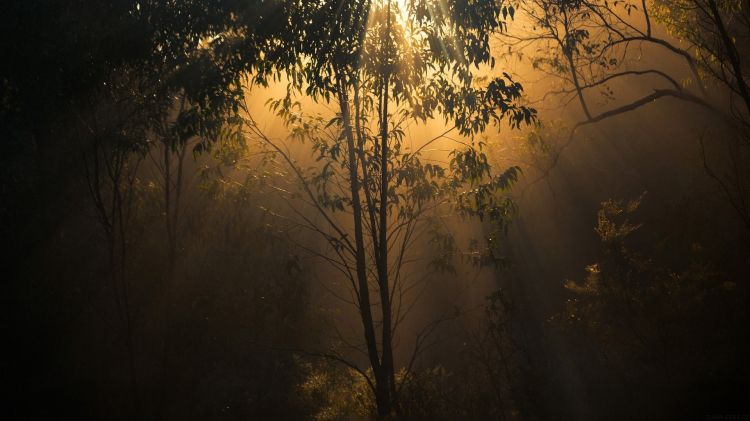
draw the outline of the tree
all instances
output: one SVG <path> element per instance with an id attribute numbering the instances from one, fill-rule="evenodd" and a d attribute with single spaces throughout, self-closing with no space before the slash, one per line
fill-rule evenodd
<path id="1" fill-rule="evenodd" d="M 743 2 L 707 0 L 605 1 L 593 0 L 529 0 L 518 2 L 518 14 L 529 24 L 525 30 L 513 31 L 500 35 L 510 46 L 508 55 L 530 59 L 534 68 L 560 82 L 559 88 L 546 93 L 541 100 L 557 95 L 564 105 L 575 101 L 583 117 L 573 125 L 569 138 L 580 128 L 633 112 L 656 101 L 670 98 L 696 105 L 707 111 L 719 125 L 729 129 L 732 137 L 721 146 L 728 162 L 721 171 L 711 164 L 702 137 L 701 144 L 707 173 L 718 182 L 722 192 L 745 225 L 750 227 L 750 212 L 746 187 L 750 176 L 746 171 L 750 142 L 750 107 L 746 58 L 748 50 L 747 35 L 750 31 L 747 4 Z M 635 79 L 648 82 L 649 91 L 644 94 L 629 92 L 615 92 L 617 84 Z M 657 62 L 644 58 L 643 51 L 655 51 L 666 59 Z M 593 93 L 600 94 L 606 105 L 596 104 Z M 669 64 L 670 60 L 685 63 L 683 69 Z M 705 89 L 713 85 L 720 89 Z"/>
<path id="2" fill-rule="evenodd" d="M 689 259 L 679 264 L 667 264 L 663 251 L 659 251 L 652 233 L 645 233 L 644 224 L 636 222 L 644 196 L 627 201 L 609 200 L 602 202 L 596 218 L 595 230 L 601 242 L 601 255 L 597 261 L 587 266 L 585 278 L 579 281 L 568 280 L 563 284 L 569 295 L 564 310 L 552 319 L 558 324 L 572 328 L 570 332 L 584 333 L 596 343 L 596 356 L 615 375 L 625 392 L 636 388 L 652 392 L 632 394 L 633 413 L 640 413 L 643 407 L 662 408 L 670 413 L 695 413 L 720 402 L 727 407 L 738 405 L 746 391 L 734 377 L 743 378 L 747 369 L 740 346 L 727 351 L 721 344 L 736 340 L 746 321 L 742 311 L 744 299 L 741 295 L 739 286 L 706 259 L 706 252 L 698 242 L 692 243 Z M 692 402 L 686 405 L 682 397 L 695 387 L 702 387 L 706 390 Z M 662 401 L 655 405 L 651 400 Z M 700 347 L 690 346 L 700 342 Z"/>
<path id="3" fill-rule="evenodd" d="M 508 76 L 488 78 L 477 76 L 479 67 L 494 68 L 489 45 L 490 34 L 503 28 L 507 8 L 494 1 L 471 2 L 419 0 L 398 4 L 387 1 L 369 1 L 304 3 L 291 13 L 292 29 L 277 44 L 281 49 L 298 52 L 300 58 L 285 69 L 289 82 L 286 96 L 271 103 L 271 107 L 289 128 L 292 139 L 308 143 L 318 164 L 311 169 L 302 168 L 284 144 L 267 136 L 246 109 L 245 130 L 249 136 L 266 144 L 270 152 L 279 158 L 298 184 L 299 190 L 284 196 L 290 215 L 282 215 L 297 227 L 316 233 L 328 244 L 325 250 L 305 246 L 305 250 L 330 264 L 347 282 L 360 318 L 369 370 L 363 370 L 339 355 L 326 354 L 358 370 L 366 378 L 375 397 L 378 415 L 385 418 L 399 407 L 393 346 L 395 332 L 413 303 L 404 302 L 404 294 L 416 285 L 406 285 L 404 270 L 417 237 L 429 231 L 440 232 L 439 211 L 449 205 L 463 216 L 476 216 L 502 224 L 508 220 L 514 206 L 508 197 L 501 194 L 516 180 L 518 169 L 513 167 L 496 174 L 490 166 L 477 135 L 506 118 L 512 128 L 533 122 L 535 111 L 517 104 L 523 89 Z M 406 133 L 407 125 L 426 121 L 441 117 L 447 125 L 445 133 L 432 139 L 409 139 Z M 424 151 L 454 130 L 463 137 L 455 140 L 448 164 L 432 160 Z M 305 113 L 303 105 L 294 98 L 297 93 L 307 94 L 315 103 L 336 104 L 335 116 Z M 474 249 L 478 261 L 493 262 L 497 238 L 489 238 L 483 253 Z M 446 254 L 456 251 L 448 235 L 440 242 Z M 417 337 L 415 353 L 420 349 L 422 338 Z"/>
<path id="4" fill-rule="evenodd" d="M 199 153 L 209 148 L 243 96 L 239 78 L 247 71 L 261 79 L 277 62 L 290 57 L 271 57 L 262 53 L 270 35 L 284 30 L 279 24 L 286 2 L 215 0 L 162 1 L 141 0 L 71 1 L 44 1 L 12 2 L 4 5 L 0 41 L 7 57 L 0 69 L 0 126 L 5 150 L 0 188 L 3 238 L 18 240 L 3 257 L 15 290 L 28 291 L 32 287 L 21 281 L 24 262 L 40 244 L 48 241 L 71 214 L 77 213 L 80 199 L 88 199 L 104 234 L 102 246 L 110 255 L 109 272 L 100 282 L 115 290 L 113 304 L 104 308 L 119 312 L 116 330 L 125 340 L 135 401 L 135 371 L 133 333 L 139 315 L 129 298 L 131 277 L 126 274 L 134 236 L 128 227 L 133 188 L 141 159 L 161 144 L 166 158 L 172 159 L 171 151 L 180 150 L 181 161 L 197 142 Z M 176 228 L 180 219 L 174 190 L 166 190 L 169 253 L 163 264 L 171 279 L 178 251 Z M 20 331 L 19 359 L 35 359 L 25 351 L 48 336 Z M 11 314 L 21 314 L 34 305 L 13 302 L 20 307 Z M 174 121 L 181 98 L 186 107 Z M 53 285 L 56 291 L 74 287 Z"/>
<path id="5" fill-rule="evenodd" d="M 138 181 L 138 171 L 148 148 L 145 133 L 155 108 L 151 98 L 142 96 L 133 87 L 139 77 L 123 71 L 118 78 L 114 78 L 99 98 L 99 102 L 78 113 L 80 123 L 85 129 L 78 140 L 84 143 L 82 157 L 86 184 L 96 217 L 104 235 L 108 259 L 112 294 L 114 298 L 117 315 L 124 339 L 128 366 L 132 408 L 137 414 L 140 408 L 134 345 L 132 295 L 131 281 L 128 275 L 129 258 L 134 238 L 131 227 L 136 215 L 139 202 Z"/>

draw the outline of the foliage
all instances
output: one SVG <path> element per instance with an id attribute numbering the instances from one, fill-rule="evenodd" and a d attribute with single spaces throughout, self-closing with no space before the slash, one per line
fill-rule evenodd
<path id="1" fill-rule="evenodd" d="M 603 202 L 597 218 L 596 231 L 601 240 L 603 252 L 602 260 L 586 267 L 586 276 L 581 282 L 565 281 L 565 287 L 571 295 L 562 314 L 554 319 L 574 329 L 579 328 L 597 341 L 597 348 L 605 364 L 622 378 L 626 386 L 638 384 L 653 391 L 669 388 L 678 396 L 688 390 L 696 382 L 712 383 L 717 381 L 710 373 L 721 372 L 722 360 L 736 358 L 719 344 L 727 340 L 733 328 L 741 319 L 738 306 L 742 299 L 735 294 L 737 284 L 727 279 L 702 259 L 699 245 L 694 243 L 692 261 L 684 268 L 674 269 L 661 264 L 653 257 L 634 250 L 631 244 L 643 226 L 630 220 L 640 207 L 643 196 L 626 202 L 610 200 Z M 693 378 L 696 372 L 705 374 L 706 378 Z M 676 405 L 670 401 L 665 406 Z"/>
<path id="2" fill-rule="evenodd" d="M 304 381 L 298 385 L 301 400 L 303 404 L 311 413 L 311 419 L 322 421 L 362 419 L 368 419 L 376 411 L 373 397 L 365 380 L 359 373 L 324 360 L 318 360 L 318 365 L 310 362 L 301 363 L 307 375 Z"/>
<path id="3" fill-rule="evenodd" d="M 547 91 L 539 100 L 546 101 L 557 97 L 563 107 L 573 102 L 582 115 L 571 128 L 565 147 L 580 128 L 630 114 L 665 98 L 671 98 L 699 107 L 706 130 L 715 131 L 711 143 L 705 133 L 699 136 L 705 171 L 714 181 L 746 227 L 750 227 L 750 212 L 747 205 L 748 161 L 750 142 L 750 88 L 748 82 L 747 58 L 750 47 L 746 41 L 750 28 L 746 3 L 734 1 L 700 0 L 615 1 L 587 0 L 578 1 L 529 0 L 518 3 L 519 14 L 529 21 L 532 27 L 503 34 L 502 38 L 510 44 L 506 56 L 527 60 L 540 73 L 551 76 L 555 82 L 554 89 Z"/>
<path id="4" fill-rule="evenodd" d="M 300 55 L 299 61 L 285 69 L 289 80 L 286 96 L 269 102 L 271 109 L 284 121 L 292 139 L 308 143 L 316 164 L 309 168 L 301 168 L 285 146 L 263 134 L 251 115 L 244 121 L 250 135 L 261 140 L 285 163 L 300 186 L 299 191 L 286 193 L 294 225 L 319 234 L 327 243 L 328 251 L 307 246 L 303 248 L 330 264 L 351 286 L 350 294 L 361 317 L 372 376 L 367 378 L 376 397 L 378 413 L 383 417 L 392 411 L 398 392 L 392 349 L 393 336 L 407 306 L 405 291 L 411 289 L 402 267 L 414 257 L 409 253 L 421 231 L 429 227 L 426 217 L 449 205 L 460 215 L 498 222 L 507 221 L 514 208 L 509 198 L 501 196 L 517 178 L 518 168 L 493 173 L 482 144 L 473 137 L 506 118 L 512 128 L 533 122 L 535 111 L 518 104 L 523 88 L 506 74 L 481 85 L 472 68 L 495 65 L 489 51 L 489 35 L 501 29 L 504 12 L 500 4 L 482 1 L 474 3 L 468 15 L 460 2 L 406 1 L 405 11 L 389 1 L 308 4 L 293 11 L 291 34 L 279 41 Z M 430 140 L 408 139 L 408 125 L 422 123 L 441 117 L 449 129 L 442 135 Z M 463 137 L 449 153 L 447 165 L 423 153 L 426 148 L 454 129 Z M 338 108 L 332 115 L 306 113 L 296 96 L 302 94 L 321 104 L 333 103 Z M 369 290 L 379 298 L 374 317 Z M 321 219 L 320 223 L 305 215 L 312 213 Z M 493 258 L 478 259 L 477 263 L 493 262 Z"/>

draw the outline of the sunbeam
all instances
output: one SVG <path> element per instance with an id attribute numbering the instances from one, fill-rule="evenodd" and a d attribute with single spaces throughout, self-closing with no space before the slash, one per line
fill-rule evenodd
<path id="1" fill-rule="evenodd" d="M 0 256 L 3 271 L 4 379 L 3 419 L 200 420 L 513 420 L 747 419 L 750 412 L 750 311 L 750 1 L 687 0 L 26 0 L 4 2 L 0 38 L 4 59 L 0 71 L 0 237 L 6 244 Z"/>

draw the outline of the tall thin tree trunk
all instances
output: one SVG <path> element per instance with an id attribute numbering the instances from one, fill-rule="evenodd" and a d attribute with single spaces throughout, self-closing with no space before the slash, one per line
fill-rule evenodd
<path id="1" fill-rule="evenodd" d="M 163 162 L 164 168 L 164 197 L 165 223 L 167 235 L 167 266 L 164 279 L 162 303 L 162 384 L 160 404 L 162 418 L 167 408 L 168 386 L 171 374 L 169 357 L 171 350 L 171 331 L 170 326 L 174 316 L 174 286 L 176 274 L 179 243 L 179 231 L 181 196 L 182 190 L 184 167 L 184 161 L 187 148 L 187 144 L 180 144 L 176 153 L 177 159 L 176 174 L 172 170 L 172 157 L 174 153 L 171 146 L 172 139 L 165 139 L 164 146 Z M 185 100 L 179 111 L 182 112 Z"/>
<path id="2" fill-rule="evenodd" d="M 127 244 L 125 215 L 123 210 L 125 206 L 130 206 L 132 183 L 128 183 L 129 193 L 127 199 L 123 196 L 122 187 L 123 170 L 126 165 L 129 152 L 115 149 L 109 154 L 106 149 L 99 144 L 100 139 L 94 139 L 92 168 L 89 170 L 89 162 L 84 153 L 84 168 L 90 194 L 94 202 L 101 226 L 104 232 L 107 246 L 110 281 L 116 306 L 118 321 L 123 331 L 121 333 L 124 337 L 127 366 L 127 380 L 132 408 L 132 416 L 138 416 L 140 411 L 140 402 L 137 385 L 137 379 L 128 286 L 126 275 Z M 104 169 L 107 182 L 111 184 L 111 197 L 106 205 L 103 184 L 102 165 Z M 103 161 L 100 161 L 100 153 Z"/>
<path id="3" fill-rule="evenodd" d="M 349 110 L 349 104 L 344 75 L 337 76 L 338 93 L 345 137 L 347 142 L 350 185 L 350 191 L 352 199 L 353 217 L 355 236 L 355 255 L 358 289 L 359 312 L 362 320 L 366 345 L 371 366 L 375 375 L 376 391 L 376 398 L 379 414 L 381 409 L 388 406 L 389 399 L 384 400 L 380 391 L 386 382 L 382 375 L 381 365 L 377 347 L 374 324 L 372 316 L 366 267 L 366 257 L 363 234 L 363 218 L 359 192 L 360 188 L 357 166 L 357 157 Z"/>
<path id="4" fill-rule="evenodd" d="M 739 93 L 746 107 L 746 112 L 750 112 L 750 89 L 745 81 L 744 72 L 742 65 L 741 57 L 732 38 L 727 29 L 717 4 L 716 0 L 707 0 L 708 5 L 715 23 L 721 42 L 725 49 L 729 60 Z M 731 83 L 731 79 L 726 82 Z"/>
<path id="5" fill-rule="evenodd" d="M 381 178 L 380 241 L 381 257 L 380 286 L 381 306 L 383 314 L 383 363 L 385 374 L 388 378 L 389 392 L 391 396 L 391 404 L 395 403 L 396 395 L 395 374 L 392 344 L 392 314 L 389 279 L 388 242 L 388 196 L 390 180 L 390 174 L 388 170 L 389 155 L 388 132 L 389 87 L 391 74 L 390 63 L 390 57 L 392 45 L 391 38 L 391 1 L 388 0 L 387 15 L 386 56 L 389 60 L 384 77 L 384 93 L 381 132 Z"/>

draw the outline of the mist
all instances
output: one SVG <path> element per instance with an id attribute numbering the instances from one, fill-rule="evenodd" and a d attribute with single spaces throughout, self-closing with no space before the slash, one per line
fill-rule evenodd
<path id="1" fill-rule="evenodd" d="M 141 419 L 459 420 L 744 419 L 750 416 L 747 267 L 750 262 L 750 105 L 747 37 L 750 32 L 747 5 L 706 0 L 622 2 L 531 0 L 518 3 L 431 0 L 319 2 L 197 0 L 185 2 L 17 2 L 8 5 L 0 40 L 10 59 L 0 68 L 0 116 L 5 149 L 0 177 L 5 299 L 4 418 Z"/>

